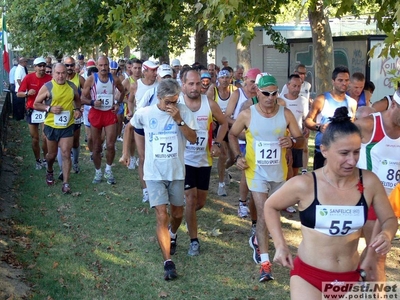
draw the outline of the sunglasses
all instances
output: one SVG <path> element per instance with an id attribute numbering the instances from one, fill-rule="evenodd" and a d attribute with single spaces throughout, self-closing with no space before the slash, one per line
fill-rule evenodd
<path id="1" fill-rule="evenodd" d="M 46 64 L 40 64 L 36 65 L 37 67 L 41 68 L 46 67 Z"/>
<path id="2" fill-rule="evenodd" d="M 66 67 L 74 67 L 75 65 L 75 63 L 71 63 L 73 64 L 65 64 Z"/>
<path id="3" fill-rule="evenodd" d="M 274 96 L 278 94 L 278 90 L 271 92 L 259 90 L 263 95 L 267 97 L 272 96 Z"/>
<path id="4" fill-rule="evenodd" d="M 48 74 L 52 74 L 52 71 L 47 71 L 44 73 Z"/>

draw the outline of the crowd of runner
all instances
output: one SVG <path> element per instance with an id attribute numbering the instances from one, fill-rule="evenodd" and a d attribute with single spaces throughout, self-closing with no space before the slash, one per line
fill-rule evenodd
<path id="1" fill-rule="evenodd" d="M 92 184 L 100 184 L 104 179 L 109 185 L 118 183 L 112 171 L 115 155 L 120 156 L 119 162 L 132 170 L 138 169 L 143 198 L 155 210 L 157 236 L 164 260 L 164 279 L 169 280 L 178 277 L 172 258 L 177 248 L 177 231 L 184 217 L 190 239 L 187 255 L 199 256 L 201 242 L 198 237 L 197 212 L 206 205 L 212 166 L 216 166 L 218 173 L 217 195 L 223 197 L 229 195 L 230 169 L 234 165 L 242 171 L 239 189 L 238 218 L 251 218 L 252 226 L 249 241 L 255 263 L 260 264 L 260 282 L 272 280 L 272 260 L 269 256 L 269 237 L 273 238 L 276 250 L 274 261 L 291 268 L 291 295 L 293 299 L 313 299 L 321 293 L 323 281 L 357 281 L 362 277 L 366 280 L 385 281 L 385 258 L 397 229 L 399 198 L 392 195 L 399 191 L 400 169 L 400 89 L 371 105 L 371 96 L 375 87 L 360 73 L 350 74 L 347 67 L 339 66 L 332 72 L 332 89 L 312 99 L 310 83 L 306 81 L 307 72 L 306 65 L 298 64 L 283 87 L 279 87 L 275 77 L 256 68 L 245 69 L 241 64 L 231 68 L 225 56 L 221 61 L 221 67 L 213 63 L 203 66 L 199 64 L 184 65 L 176 58 L 169 64 L 131 58 L 114 61 L 105 56 L 85 61 L 83 54 L 76 59 L 70 56 L 53 65 L 51 58 L 38 57 L 34 61 L 34 73 L 27 74 L 26 59 L 22 57 L 13 69 L 13 112 L 16 119 L 26 118 L 30 132 L 36 169 L 46 169 L 45 184 L 54 185 L 57 178 L 62 181 L 62 193 L 71 193 L 70 172 L 79 173 L 80 138 L 82 125 L 94 168 Z M 295 213 L 299 210 L 303 238 L 296 259 L 292 260 L 280 227 L 280 210 Z M 315 131 L 315 148 L 312 168 L 308 168 L 309 157 L 308 140 L 311 131 Z M 358 239 L 364 235 L 368 246 L 360 259 L 357 250 Z M 117 140 L 124 142 L 122 153 L 115 153 Z M 55 171 L 54 164 L 57 158 L 60 171 Z"/>

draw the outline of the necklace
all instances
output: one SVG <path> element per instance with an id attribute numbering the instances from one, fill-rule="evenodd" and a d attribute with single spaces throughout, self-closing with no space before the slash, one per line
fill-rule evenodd
<path id="1" fill-rule="evenodd" d="M 349 190 L 355 187 L 357 185 L 354 185 L 348 188 L 340 188 L 336 186 L 330 181 L 325 173 L 325 165 L 322 169 L 322 172 L 324 177 L 329 184 L 333 187 L 339 190 L 346 191 L 344 190 Z"/>
<path id="2" fill-rule="evenodd" d="M 271 114 L 275 111 L 275 106 L 273 110 L 274 111 L 269 112 L 269 113 L 264 111 L 259 103 L 258 102 L 258 106 L 262 112 L 263 113 L 266 115 Z"/>

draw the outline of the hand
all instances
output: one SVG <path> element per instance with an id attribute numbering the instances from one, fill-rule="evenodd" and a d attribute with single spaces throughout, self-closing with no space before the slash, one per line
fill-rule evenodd
<path id="1" fill-rule="evenodd" d="M 102 102 L 100 101 L 102 100 L 95 100 L 94 103 L 94 105 L 92 106 L 97 107 L 101 107 Z"/>
<path id="2" fill-rule="evenodd" d="M 79 110 L 74 110 L 74 119 L 77 119 L 81 117 L 82 116 L 82 112 Z"/>
<path id="3" fill-rule="evenodd" d="M 285 148 L 291 148 L 293 145 L 293 143 L 290 137 L 288 136 L 284 137 L 282 137 L 278 138 L 279 144 L 280 147 Z"/>
<path id="4" fill-rule="evenodd" d="M 248 168 L 250 166 L 248 166 L 245 158 L 243 157 L 239 157 L 236 162 L 236 166 L 241 170 L 244 170 Z"/>
<path id="5" fill-rule="evenodd" d="M 213 144 L 211 148 L 211 156 L 214 157 L 219 157 L 221 151 L 219 147 L 215 144 Z"/>
<path id="6" fill-rule="evenodd" d="M 115 103 L 112 108 L 112 112 L 116 114 L 118 112 L 119 108 L 119 104 L 117 103 Z"/>
<path id="7" fill-rule="evenodd" d="M 128 167 L 130 163 L 130 157 L 129 155 L 125 155 L 123 154 L 119 160 L 119 162 L 123 165 L 127 166 Z"/>
<path id="8" fill-rule="evenodd" d="M 180 122 L 182 119 L 180 115 L 180 111 L 179 110 L 175 104 L 170 104 L 166 105 L 166 110 L 165 110 L 173 119 L 176 123 Z"/>
<path id="9" fill-rule="evenodd" d="M 381 232 L 374 238 L 369 247 L 372 247 L 375 251 L 377 253 L 383 255 L 387 254 L 390 250 L 392 245 L 391 246 L 391 241 L 389 237 L 383 232 Z"/>
<path id="10" fill-rule="evenodd" d="M 52 113 L 56 114 L 60 114 L 63 110 L 62 106 L 51 106 L 51 109 Z"/>
<path id="11" fill-rule="evenodd" d="M 273 261 L 274 262 L 284 267 L 288 267 L 291 269 L 293 269 L 294 268 L 292 256 L 290 252 L 287 247 L 285 248 L 277 248 L 275 252 L 275 255 Z"/>

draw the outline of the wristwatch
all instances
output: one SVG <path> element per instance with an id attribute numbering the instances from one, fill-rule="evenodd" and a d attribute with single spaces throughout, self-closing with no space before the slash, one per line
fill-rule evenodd
<path id="1" fill-rule="evenodd" d="M 315 125 L 316 131 L 320 131 L 320 129 L 321 125 L 319 124 L 317 124 Z"/>
<path id="2" fill-rule="evenodd" d="M 183 120 L 179 123 L 176 124 L 179 126 L 184 126 L 185 124 L 185 122 Z"/>

